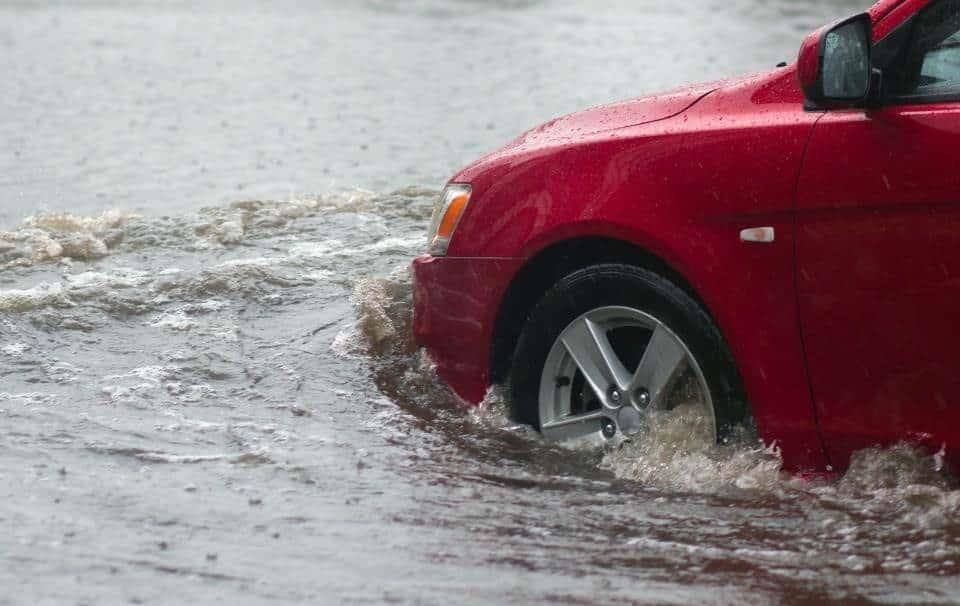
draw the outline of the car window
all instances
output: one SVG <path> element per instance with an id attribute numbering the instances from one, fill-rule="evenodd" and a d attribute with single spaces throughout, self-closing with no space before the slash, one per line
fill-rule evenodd
<path id="1" fill-rule="evenodd" d="M 960 31 L 946 40 L 936 48 L 928 52 L 924 56 L 920 76 L 920 89 L 940 86 L 944 84 L 955 85 L 960 77 Z"/>
<path id="2" fill-rule="evenodd" d="M 903 96 L 925 96 L 949 94 L 955 92 L 960 93 L 960 0 L 940 0 L 921 12 L 917 17 L 910 43 L 906 49 L 896 93 Z"/>

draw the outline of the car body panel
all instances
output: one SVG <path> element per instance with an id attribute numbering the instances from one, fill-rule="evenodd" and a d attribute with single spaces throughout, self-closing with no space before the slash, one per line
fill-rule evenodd
<path id="1" fill-rule="evenodd" d="M 522 265 L 520 259 L 458 258 L 438 258 L 423 256 L 413 262 L 414 332 L 419 343 L 428 348 L 439 374 L 464 401 L 475 404 L 483 399 L 490 384 L 490 362 L 492 335 L 499 301 L 503 298 L 504 290 Z"/>
<path id="2" fill-rule="evenodd" d="M 960 135 L 960 102 L 828 113 L 816 126 L 798 187 L 798 297 L 813 391 L 830 457 L 843 467 L 853 451 L 874 445 L 887 444 L 903 436 L 932 448 L 960 445 L 960 428 L 955 399 L 960 390 L 957 347 L 960 324 L 960 183 L 955 151 Z"/>

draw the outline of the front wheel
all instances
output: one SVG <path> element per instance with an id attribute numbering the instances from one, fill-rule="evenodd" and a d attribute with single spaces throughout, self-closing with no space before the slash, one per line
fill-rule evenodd
<path id="1" fill-rule="evenodd" d="M 532 312 L 520 336 L 511 369 L 509 392 L 515 417 L 537 428 L 550 441 L 604 443 L 615 438 L 633 436 L 643 429 L 652 411 L 679 411 L 698 417 L 697 436 L 712 443 L 722 439 L 747 416 L 747 408 L 732 357 L 710 318 L 689 294 L 668 280 L 648 270 L 627 265 L 607 264 L 585 268 L 564 278 L 547 293 Z"/>

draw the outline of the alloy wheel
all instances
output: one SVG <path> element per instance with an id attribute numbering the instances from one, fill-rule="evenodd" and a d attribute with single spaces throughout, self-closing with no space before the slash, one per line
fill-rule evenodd
<path id="1" fill-rule="evenodd" d="M 557 338 L 545 362 L 540 382 L 539 403 L 541 432 L 549 441 L 600 444 L 632 437 L 642 431 L 652 411 L 668 411 L 682 406 L 688 410 L 692 408 L 707 418 L 707 438 L 716 441 L 716 418 L 711 394 L 702 370 L 686 345 L 665 323 L 647 313 L 628 307 L 603 307 L 591 311 L 574 320 Z"/>

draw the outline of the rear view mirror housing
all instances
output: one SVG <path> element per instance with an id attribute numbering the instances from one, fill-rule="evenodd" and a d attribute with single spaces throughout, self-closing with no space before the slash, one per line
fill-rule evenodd
<path id="1" fill-rule="evenodd" d="M 807 37 L 801 47 L 798 59 L 798 75 L 808 109 L 822 109 L 866 106 L 878 88 L 880 72 L 872 67 L 872 21 L 868 13 L 864 13 L 820 29 Z"/>

